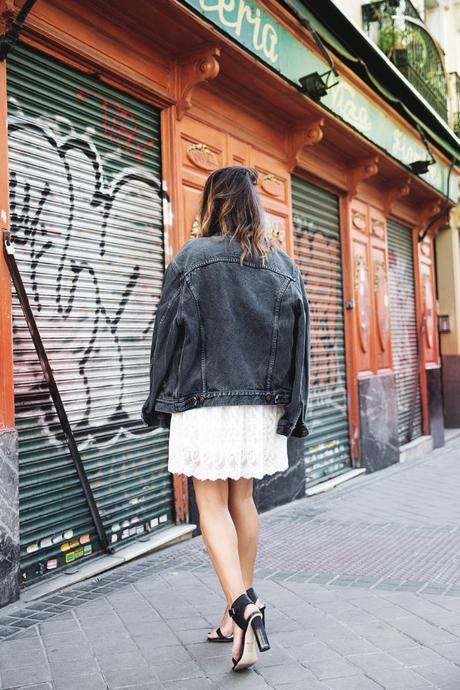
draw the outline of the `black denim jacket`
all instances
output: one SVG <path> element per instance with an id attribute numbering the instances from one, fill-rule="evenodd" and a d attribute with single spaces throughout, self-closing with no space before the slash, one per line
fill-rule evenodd
<path id="1" fill-rule="evenodd" d="M 237 239 L 227 239 L 218 234 L 188 240 L 167 267 L 164 275 L 162 292 L 155 317 L 150 360 L 150 393 L 142 408 L 142 418 L 147 426 L 169 428 L 172 413 L 198 406 L 256 404 L 284 404 L 286 409 L 277 426 L 277 433 L 287 436 L 305 437 L 310 433 L 306 423 L 309 389 L 310 353 L 310 312 L 303 280 L 298 267 L 284 251 L 275 247 L 263 267 L 259 258 L 240 263 L 241 249 Z"/>

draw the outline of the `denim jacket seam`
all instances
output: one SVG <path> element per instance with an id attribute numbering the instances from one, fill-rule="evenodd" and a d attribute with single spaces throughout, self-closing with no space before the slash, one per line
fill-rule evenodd
<path id="1" fill-rule="evenodd" d="M 175 291 L 168 302 L 165 308 L 165 310 L 159 321 L 159 326 L 160 328 L 165 318 L 168 314 L 177 297 L 181 290 L 181 286 L 179 286 Z"/>
<path id="2" fill-rule="evenodd" d="M 212 257 L 194 264 L 185 270 L 183 275 L 186 276 L 193 271 L 204 266 L 219 262 L 240 263 L 240 259 L 239 255 L 235 254 L 236 255 Z M 249 260 L 245 259 L 243 265 L 258 269 L 268 270 L 281 276 L 294 281 L 294 276 L 290 274 L 269 266 L 263 266 Z"/>
<path id="3" fill-rule="evenodd" d="M 182 279 L 180 287 L 181 293 L 179 299 L 179 305 L 176 317 L 176 323 L 178 328 L 181 328 L 183 321 L 183 305 L 185 289 L 185 281 Z M 182 366 L 183 358 L 185 350 L 185 337 L 183 342 L 181 348 L 176 376 L 176 383 L 174 389 L 174 394 L 177 395 L 178 389 L 180 382 L 180 377 Z"/>
<path id="4" fill-rule="evenodd" d="M 205 345 L 205 341 L 204 326 L 202 321 L 198 298 L 193 289 L 188 273 L 185 273 L 184 276 L 185 280 L 194 300 L 197 312 L 198 317 L 200 337 L 201 367 L 202 390 L 204 394 L 207 388 L 206 377 L 206 364 Z"/>
<path id="5" fill-rule="evenodd" d="M 278 334 L 279 312 L 280 314 L 282 300 L 287 288 L 292 282 L 292 280 L 288 278 L 281 287 L 278 293 L 275 305 L 273 324 L 273 334 L 271 343 L 270 352 L 265 381 L 265 386 L 268 391 L 271 384 L 272 371 L 276 357 Z"/>
<path id="6" fill-rule="evenodd" d="M 279 391 L 276 389 L 270 390 L 264 389 L 233 389 L 229 388 L 229 389 L 218 391 L 206 391 L 205 396 L 209 398 L 231 396 L 237 395 L 244 396 L 261 396 L 265 397 L 267 393 L 273 393 L 278 392 L 278 394 L 289 396 L 289 392 L 283 390 Z M 180 403 L 188 400 L 193 397 L 202 393 L 202 391 L 192 391 L 183 395 L 172 395 L 164 397 L 160 395 L 157 396 L 156 401 L 169 404 Z"/>

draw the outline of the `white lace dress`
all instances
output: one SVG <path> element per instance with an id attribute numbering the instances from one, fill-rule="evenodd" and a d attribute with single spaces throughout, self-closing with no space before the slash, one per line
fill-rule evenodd
<path id="1" fill-rule="evenodd" d="M 207 479 L 214 480 L 218 479 L 259 478 L 288 468 L 287 437 L 276 432 L 278 420 L 284 413 L 285 405 L 248 404 L 240 405 L 206 406 L 173 413 L 171 417 L 169 440 L 169 453 L 168 468 L 170 472 L 192 476 L 202 480 Z"/>

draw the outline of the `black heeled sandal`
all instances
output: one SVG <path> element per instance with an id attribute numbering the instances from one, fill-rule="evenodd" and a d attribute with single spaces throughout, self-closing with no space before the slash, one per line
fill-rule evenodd
<path id="1" fill-rule="evenodd" d="M 218 637 L 209 637 L 209 633 L 207 639 L 207 640 L 212 643 L 219 643 L 232 642 L 233 640 L 233 634 L 226 636 L 222 633 L 222 631 L 220 627 L 219 627 L 215 629 L 217 636 Z"/>
<path id="2" fill-rule="evenodd" d="M 246 606 L 254 603 L 246 592 L 237 598 L 229 609 L 229 615 L 243 631 L 242 648 L 239 657 L 236 659 L 232 657 L 233 666 L 232 670 L 237 671 L 252 666 L 257 660 L 257 653 L 254 642 L 256 642 L 260 652 L 267 651 L 270 647 L 264 626 L 262 614 L 259 610 L 250 614 L 248 618 L 243 617 Z"/>
<path id="3" fill-rule="evenodd" d="M 251 587 L 245 591 L 249 597 L 254 604 L 258 607 L 262 614 L 262 619 L 265 627 L 265 613 L 266 605 L 258 597 L 254 589 Z M 211 637 L 210 638 L 208 634 L 207 640 L 212 643 L 218 643 L 233 642 L 233 634 L 227 636 L 223 634 L 221 628 L 219 627 L 215 629 L 217 637 Z"/>
<path id="4" fill-rule="evenodd" d="M 247 595 L 248 595 L 251 600 L 259 609 L 261 611 L 264 625 L 265 627 L 265 612 L 266 606 L 258 597 L 258 596 L 255 591 L 251 586 L 250 588 L 246 590 Z"/>

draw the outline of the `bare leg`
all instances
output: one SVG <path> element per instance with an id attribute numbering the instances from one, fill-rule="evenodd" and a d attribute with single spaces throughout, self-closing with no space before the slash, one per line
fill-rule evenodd
<path id="1" fill-rule="evenodd" d="M 253 479 L 242 478 L 237 480 L 228 480 L 228 503 L 229 511 L 237 532 L 238 550 L 244 585 L 247 590 L 252 585 L 254 566 L 257 553 L 259 534 L 259 518 L 253 498 Z M 232 621 L 226 609 L 219 626 L 223 635 L 228 636 L 232 634 Z M 208 636 L 216 639 L 217 633 L 213 630 Z"/>
<path id="2" fill-rule="evenodd" d="M 236 529 L 238 541 L 238 550 L 244 584 L 246 589 L 252 586 L 254 567 L 257 554 L 259 535 L 259 518 L 253 498 L 253 480 L 242 478 L 237 480 L 229 480 L 229 511 Z"/>
<path id="3" fill-rule="evenodd" d="M 238 554 L 238 542 L 236 530 L 228 508 L 228 480 L 199 480 L 194 477 L 193 482 L 200 518 L 200 526 L 204 541 L 220 582 L 229 607 L 236 598 L 246 592 Z M 234 640 L 232 650 L 234 656 L 238 656 L 241 645 L 242 631 L 238 626 L 234 625 Z M 246 609 L 246 615 L 258 610 L 256 606 L 248 605 Z"/>

